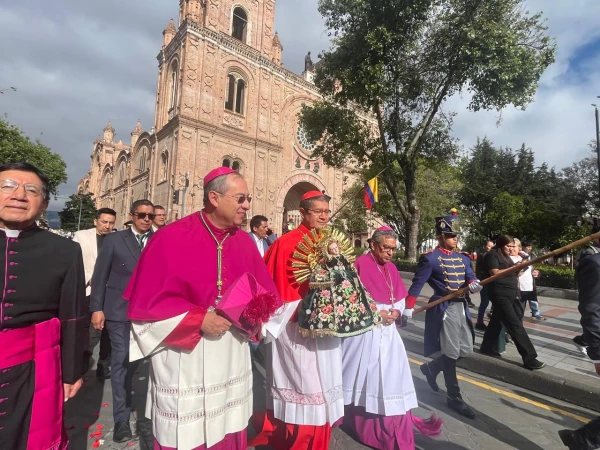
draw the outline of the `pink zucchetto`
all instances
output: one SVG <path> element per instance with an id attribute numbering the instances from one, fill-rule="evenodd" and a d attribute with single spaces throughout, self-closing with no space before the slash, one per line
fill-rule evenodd
<path id="1" fill-rule="evenodd" d="M 376 232 L 391 231 L 395 231 L 389 226 L 382 226 L 375 230 Z"/>
<path id="2" fill-rule="evenodd" d="M 234 173 L 238 173 L 238 172 L 230 168 L 226 167 L 219 167 L 211 171 L 204 177 L 203 182 L 203 187 L 206 187 L 208 183 L 209 183 L 219 176 L 226 175 Z"/>

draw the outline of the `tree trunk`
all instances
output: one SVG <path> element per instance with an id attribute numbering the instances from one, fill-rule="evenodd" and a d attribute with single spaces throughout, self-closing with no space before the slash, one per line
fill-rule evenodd
<path id="1" fill-rule="evenodd" d="M 408 212 L 407 229 L 407 234 L 406 239 L 407 243 L 406 252 L 406 258 L 410 261 L 416 261 L 417 257 L 418 237 L 421 211 L 417 204 L 416 191 L 416 164 L 413 163 L 404 169 L 405 177 L 405 186 L 407 198 L 407 208 Z"/>

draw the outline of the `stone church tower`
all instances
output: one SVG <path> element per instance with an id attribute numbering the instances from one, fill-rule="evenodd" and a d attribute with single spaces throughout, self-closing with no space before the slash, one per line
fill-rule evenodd
<path id="1" fill-rule="evenodd" d="M 96 140 L 91 171 L 80 183 L 79 190 L 95 193 L 98 206 L 118 207 L 117 226 L 127 219 L 123 206 L 142 197 L 166 207 L 171 221 L 202 208 L 202 177 L 211 169 L 223 165 L 237 169 L 246 179 L 253 198 L 249 215 L 262 214 L 269 218 L 274 229 L 278 234 L 290 223 L 299 224 L 298 206 L 300 197 L 308 190 L 318 189 L 332 196 L 332 211 L 341 204 L 341 195 L 355 180 L 347 171 L 324 166 L 322 160 L 312 157 L 313 143 L 308 141 L 297 119 L 302 105 L 320 98 L 312 81 L 312 62 L 301 76 L 284 68 L 281 61 L 283 46 L 274 28 L 275 0 L 180 0 L 179 27 L 171 20 L 163 34 L 163 45 L 158 55 L 158 78 L 154 125 L 151 132 L 143 132 L 139 123 L 132 133 L 131 147 L 116 148 L 112 142 L 114 131 Z M 125 172 L 124 180 L 119 176 L 121 167 Z"/>

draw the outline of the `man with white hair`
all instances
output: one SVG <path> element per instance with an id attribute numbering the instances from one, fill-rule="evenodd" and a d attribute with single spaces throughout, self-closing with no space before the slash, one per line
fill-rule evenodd
<path id="1" fill-rule="evenodd" d="M 240 227 L 250 207 L 251 197 L 246 183 L 238 172 L 222 166 L 204 177 L 204 209 L 174 222 L 156 234 L 145 249 L 124 295 L 129 301 L 128 316 L 132 321 L 131 361 L 149 356 L 152 366 L 146 415 L 152 419 L 156 450 L 189 449 L 200 450 L 247 450 L 246 427 L 252 411 L 252 369 L 248 340 L 234 329 L 231 322 L 216 313 L 215 308 L 223 295 L 243 275 L 250 273 L 266 291 L 276 295 L 276 288 L 251 238 Z"/>
<path id="2" fill-rule="evenodd" d="M 343 377 L 345 410 L 344 425 L 349 427 L 362 443 L 374 448 L 384 450 L 397 448 L 402 449 L 415 448 L 413 426 L 424 434 L 435 435 L 440 434 L 442 422 L 434 417 L 427 421 L 411 415 L 411 409 L 418 407 L 416 392 L 406 351 L 396 327 L 402 325 L 402 313 L 405 308 L 406 288 L 395 265 L 391 262 L 397 243 L 397 236 L 390 227 L 384 226 L 377 229 L 369 241 L 371 252 L 356 259 L 355 266 L 361 281 L 377 305 L 383 324 L 364 334 L 343 339 Z"/>

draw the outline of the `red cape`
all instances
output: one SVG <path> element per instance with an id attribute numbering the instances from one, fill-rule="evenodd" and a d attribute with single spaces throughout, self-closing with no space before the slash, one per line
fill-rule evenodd
<path id="1" fill-rule="evenodd" d="M 304 235 L 310 233 L 310 230 L 301 224 L 299 227 L 276 240 L 270 247 L 264 257 L 267 268 L 273 279 L 280 295 L 284 303 L 291 302 L 301 299 L 307 291 L 308 287 L 308 281 L 299 285 L 296 281 L 292 270 L 293 254 Z"/>

